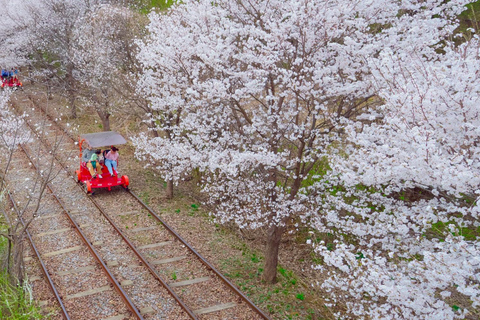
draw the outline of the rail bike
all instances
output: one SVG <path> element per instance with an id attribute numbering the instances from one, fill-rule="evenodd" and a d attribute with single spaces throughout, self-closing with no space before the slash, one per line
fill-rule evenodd
<path id="1" fill-rule="evenodd" d="M 126 143 L 126 139 L 118 133 L 113 131 L 85 134 L 80 135 L 79 140 L 79 144 L 80 154 L 79 152 L 80 165 L 78 170 L 76 170 L 76 178 L 77 182 L 83 185 L 84 189 L 87 194 L 94 194 L 94 189 L 106 188 L 110 191 L 112 187 L 121 186 L 128 190 L 129 182 L 128 176 L 125 175 L 119 176 L 117 170 L 112 169 L 113 174 L 110 174 L 104 160 L 107 154 L 113 146 L 122 145 Z M 99 149 L 101 154 L 95 161 L 93 165 L 92 155 L 98 153 Z"/>
<path id="2" fill-rule="evenodd" d="M 1 80 L 1 88 L 8 88 L 6 87 L 15 88 L 22 88 L 23 86 L 22 82 L 16 77 L 2 77 Z"/>

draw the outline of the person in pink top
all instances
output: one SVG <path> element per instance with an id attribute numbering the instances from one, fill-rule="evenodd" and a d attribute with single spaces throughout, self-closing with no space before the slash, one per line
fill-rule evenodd
<path id="1" fill-rule="evenodd" d="M 105 156 L 105 165 L 106 165 L 111 176 L 117 176 L 118 174 L 117 166 L 118 156 L 119 158 L 118 150 L 119 149 L 114 146 L 113 145 L 111 149 Z M 112 170 L 112 166 L 115 172 L 115 175 Z"/>

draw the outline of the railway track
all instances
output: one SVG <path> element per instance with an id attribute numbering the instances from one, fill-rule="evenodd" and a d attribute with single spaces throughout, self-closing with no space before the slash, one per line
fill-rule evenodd
<path id="1" fill-rule="evenodd" d="M 45 190 L 41 202 L 40 213 L 52 213 L 42 215 L 40 219 L 34 219 L 27 231 L 27 236 L 31 245 L 36 258 L 48 283 L 54 294 L 62 316 L 67 319 L 92 319 L 99 316 L 108 319 L 110 315 L 120 315 L 126 318 L 142 318 L 139 311 L 125 292 L 107 265 L 115 265 L 102 259 L 99 255 L 93 244 L 86 238 L 83 229 L 88 228 L 86 224 L 80 225 L 64 207 L 61 200 L 56 196 L 49 184 Z M 26 208 L 24 215 L 28 221 L 36 211 L 36 203 L 28 203 L 31 192 L 39 193 L 40 189 L 31 185 L 26 188 L 24 183 L 10 183 L 9 187 L 14 190 L 9 195 L 9 199 L 15 211 L 19 212 L 22 208 Z M 34 185 L 37 180 L 33 178 L 39 173 L 38 163 L 32 159 L 26 147 L 23 147 L 14 154 L 16 161 L 12 163 L 11 174 L 21 172 Z M 76 276 L 84 276 L 94 280 L 95 287 L 86 286 L 80 281 L 76 281 Z M 34 257 L 30 256 L 25 259 L 28 267 Z M 75 307 L 79 303 L 87 308 L 79 310 Z M 39 276 L 33 276 L 31 281 L 41 280 Z M 12 181 L 11 177 L 7 175 L 7 181 Z M 91 266 L 87 270 L 84 265 Z M 33 199 L 39 196 L 34 194 Z"/>
<path id="2" fill-rule="evenodd" d="M 41 258 L 46 259 L 47 274 L 52 276 L 54 285 L 59 293 L 58 303 L 63 304 L 68 313 L 63 317 L 75 319 L 142 319 L 146 318 L 165 319 L 186 319 L 190 318 L 181 308 L 173 297 L 156 281 L 133 253 L 122 246 L 122 240 L 109 223 L 96 212 L 95 206 L 89 202 L 88 197 L 81 192 L 75 192 L 78 186 L 57 162 L 53 167 L 56 177 L 48 187 L 42 201 L 41 216 L 35 219 L 29 229 L 33 229 L 40 255 L 37 259 Z M 15 183 L 15 178 L 19 177 L 33 181 L 32 177 L 45 168 L 38 168 L 37 165 L 49 161 L 48 148 L 31 150 L 32 145 L 37 146 L 41 143 L 37 142 L 24 147 L 15 154 L 15 161 L 10 171 L 12 176 L 7 176 L 7 181 L 13 182 L 8 185 L 13 189 L 13 201 L 21 207 L 26 206 L 32 187 L 25 188 L 25 183 Z M 78 236 L 71 235 L 75 230 Z M 31 256 L 25 260 L 34 260 Z M 38 277 L 35 281 L 40 281 L 42 277 Z"/>
<path id="3" fill-rule="evenodd" d="M 38 268 L 39 267 L 55 298 L 62 316 L 66 319 L 69 320 L 70 318 L 66 310 L 62 300 L 53 281 L 41 256 L 37 248 L 33 239 L 32 235 L 26 226 L 26 224 L 23 218 L 20 218 L 21 225 L 25 230 L 26 236 L 28 240 L 32 250 L 36 257 L 39 264 Z M 13 215 L 16 216 L 20 216 L 20 211 L 13 198 L 10 192 L 7 193 L 10 204 L 11 205 L 7 204 L 7 208 L 11 206 L 14 212 Z M 8 216 L 5 211 L 3 214 L 7 221 L 9 220 Z M 47 301 L 46 299 L 42 301 Z"/>
<path id="4" fill-rule="evenodd" d="M 137 268 L 141 268 L 147 271 L 151 279 L 149 283 L 156 283 L 174 299 L 186 316 L 195 319 L 268 319 L 267 315 L 257 307 L 171 228 L 149 207 L 131 191 L 116 190 L 112 192 L 98 191 L 94 197 L 89 197 L 82 193 L 79 186 L 71 187 L 78 160 L 67 156 L 60 156 L 57 163 L 63 168 L 62 183 L 69 181 L 69 186 L 53 184 L 53 191 L 72 197 L 71 201 L 64 201 L 65 211 L 70 212 L 78 211 L 79 204 L 89 208 L 82 209 L 102 219 L 110 227 L 108 238 L 119 236 L 118 245 L 126 247 L 134 258 L 130 263 Z M 52 148 L 62 149 L 60 155 L 76 154 L 75 147 L 75 138 L 46 114 L 41 108 L 36 108 L 35 114 L 28 122 L 30 127 L 34 129 L 40 126 L 31 119 L 48 119 L 41 127 L 48 128 L 49 136 L 42 139 L 47 149 Z M 107 239 L 99 240 L 99 233 L 86 231 L 86 237 L 93 241 L 113 242 Z M 152 318 L 168 318 L 159 314 L 150 317 Z M 57 138 L 67 136 L 69 140 Z"/>

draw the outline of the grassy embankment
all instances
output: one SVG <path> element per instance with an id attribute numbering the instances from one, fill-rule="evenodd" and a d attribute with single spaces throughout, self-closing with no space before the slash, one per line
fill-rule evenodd
<path id="1" fill-rule="evenodd" d="M 28 285 L 22 286 L 16 286 L 11 284 L 10 278 L 4 270 L 0 270 L 0 319 L 4 320 L 41 319 L 46 318 L 40 314 L 40 309 L 35 304 Z M 8 242 L 6 238 L 0 236 L 0 262 L 2 262 L 5 257 L 8 246 Z M 0 215 L 0 233 L 5 233 L 7 230 L 7 226 L 2 215 Z"/>

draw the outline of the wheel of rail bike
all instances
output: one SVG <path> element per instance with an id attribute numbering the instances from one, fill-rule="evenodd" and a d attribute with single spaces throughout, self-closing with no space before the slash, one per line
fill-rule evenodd
<path id="1" fill-rule="evenodd" d="M 76 170 L 75 172 L 76 174 L 75 179 L 77 183 L 80 183 L 81 181 L 81 174 L 80 170 Z"/>
<path id="2" fill-rule="evenodd" d="M 129 182 L 128 176 L 125 175 L 121 177 L 122 186 L 127 190 L 128 190 Z"/>
<path id="3" fill-rule="evenodd" d="M 91 194 L 92 192 L 91 184 L 90 181 L 86 181 L 84 185 L 83 186 L 84 190 L 86 193 L 87 194 Z"/>

